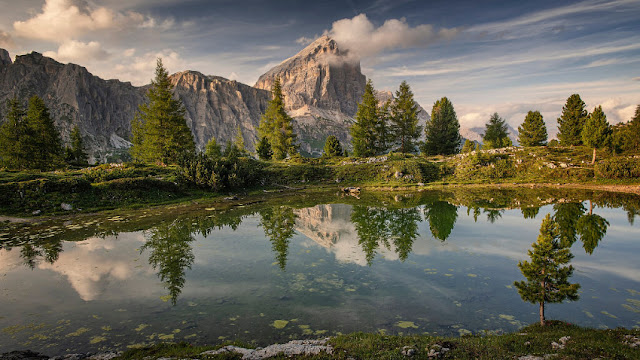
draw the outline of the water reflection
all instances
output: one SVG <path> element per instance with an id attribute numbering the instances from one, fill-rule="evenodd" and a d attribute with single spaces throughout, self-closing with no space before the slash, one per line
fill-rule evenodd
<path id="1" fill-rule="evenodd" d="M 437 239 L 444 241 L 449 237 L 455 225 L 458 216 L 457 211 L 458 207 L 445 201 L 435 201 L 429 204 L 425 204 L 423 211 L 425 219 L 428 221 L 432 236 Z M 477 219 L 476 213 L 474 208 L 474 219 Z"/>
<path id="2" fill-rule="evenodd" d="M 276 260 L 279 266 L 282 270 L 286 269 L 288 253 L 288 249 L 291 237 L 293 236 L 296 216 L 291 207 L 280 206 L 267 208 L 259 211 L 260 219 L 260 225 L 263 229 L 265 235 L 272 244 L 272 249 L 275 254 Z"/>

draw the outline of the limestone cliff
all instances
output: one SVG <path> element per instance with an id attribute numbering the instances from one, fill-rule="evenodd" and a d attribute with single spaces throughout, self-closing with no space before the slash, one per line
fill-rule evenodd
<path id="1" fill-rule="evenodd" d="M 344 147 L 350 143 L 349 130 L 366 85 L 366 77 L 361 73 L 360 64 L 338 48 L 337 43 L 327 36 L 323 36 L 292 57 L 262 75 L 255 84 L 256 88 L 270 90 L 275 79 L 280 79 L 285 100 L 286 111 L 295 119 L 294 129 L 299 136 L 302 152 L 320 156 L 324 142 L 329 135 L 336 135 Z"/>
<path id="2" fill-rule="evenodd" d="M 7 50 L 4 49 L 0 49 L 0 66 L 13 64 L 10 56 Z"/>

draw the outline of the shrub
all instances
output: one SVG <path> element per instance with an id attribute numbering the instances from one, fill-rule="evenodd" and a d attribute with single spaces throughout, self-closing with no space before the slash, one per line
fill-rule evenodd
<path id="1" fill-rule="evenodd" d="M 603 160 L 597 163 L 594 168 L 595 174 L 599 177 L 610 179 L 623 179 L 640 178 L 640 159 L 632 158 L 615 157 L 609 159 Z"/>
<path id="2" fill-rule="evenodd" d="M 178 178 L 180 182 L 202 188 L 209 189 L 217 192 L 252 187 L 257 185 L 260 178 L 263 174 L 263 164 L 256 160 L 250 158 L 240 157 L 233 157 L 211 158 L 203 154 L 198 154 L 193 157 L 182 160 L 179 167 L 178 174 Z"/>

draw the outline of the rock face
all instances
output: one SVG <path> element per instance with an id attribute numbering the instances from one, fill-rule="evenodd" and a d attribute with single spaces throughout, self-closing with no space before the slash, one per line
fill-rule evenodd
<path id="1" fill-rule="evenodd" d="M 185 71 L 171 75 L 170 80 L 175 87 L 174 94 L 180 98 L 185 106 L 187 122 L 192 131 L 197 147 L 203 149 L 208 141 L 214 136 L 220 145 L 235 137 L 238 126 L 241 129 L 246 146 L 250 151 L 254 151 L 254 145 L 258 137 L 257 130 L 261 117 L 264 112 L 271 97 L 270 91 L 260 90 L 238 82 L 215 76 L 206 76 L 201 73 L 193 71 Z"/>
<path id="2" fill-rule="evenodd" d="M 0 67 L 0 104 L 4 105 L 7 99 L 17 97 L 24 101 L 36 94 L 45 101 L 64 141 L 68 141 L 71 130 L 77 125 L 93 158 L 98 161 L 115 160 L 125 152 L 129 144 L 126 139 L 130 139 L 130 123 L 140 103 L 144 101 L 144 90 L 117 80 L 104 80 L 90 74 L 86 68 L 73 64 L 61 64 L 34 51 L 33 53 L 17 57 L 15 62 Z M 4 118 L 5 106 L 0 106 L 0 113 Z"/>
<path id="3" fill-rule="evenodd" d="M 347 56 L 347 54 L 339 49 L 337 43 L 327 36 L 323 36 L 292 57 L 262 75 L 255 84 L 256 88 L 270 90 L 275 80 L 280 79 L 285 100 L 286 111 L 295 119 L 294 129 L 298 135 L 302 152 L 320 156 L 325 139 L 330 135 L 336 135 L 344 147 L 350 143 L 349 130 L 366 85 L 366 78 L 361 72 L 360 63 Z"/>
<path id="4" fill-rule="evenodd" d="M 12 62 L 10 55 L 8 51 L 4 49 L 0 49 L 0 66 L 6 65 L 10 65 Z"/>

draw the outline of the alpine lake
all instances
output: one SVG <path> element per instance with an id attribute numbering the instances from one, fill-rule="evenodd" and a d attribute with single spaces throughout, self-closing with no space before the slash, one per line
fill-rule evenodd
<path id="1" fill-rule="evenodd" d="M 0 224 L 0 352 L 29 349 L 51 355 L 124 349 L 160 342 L 186 342 L 212 345 L 235 339 L 260 346 L 293 339 L 316 338 L 359 331 L 392 334 L 425 333 L 446 336 L 511 332 L 538 320 L 538 306 L 522 301 L 513 283 L 524 279 L 517 265 L 528 258 L 527 252 L 538 236 L 542 219 L 549 213 L 558 221 L 563 240 L 572 247 L 574 271 L 569 282 L 581 284 L 579 301 L 547 305 L 547 317 L 594 328 L 640 327 L 640 199 L 638 195 L 544 188 L 470 189 L 461 188 L 444 191 L 400 192 L 364 192 L 358 197 L 346 196 L 333 190 L 273 194 L 249 201 L 238 200 L 225 205 L 203 203 L 135 210 L 105 215 L 82 215 Z"/>

